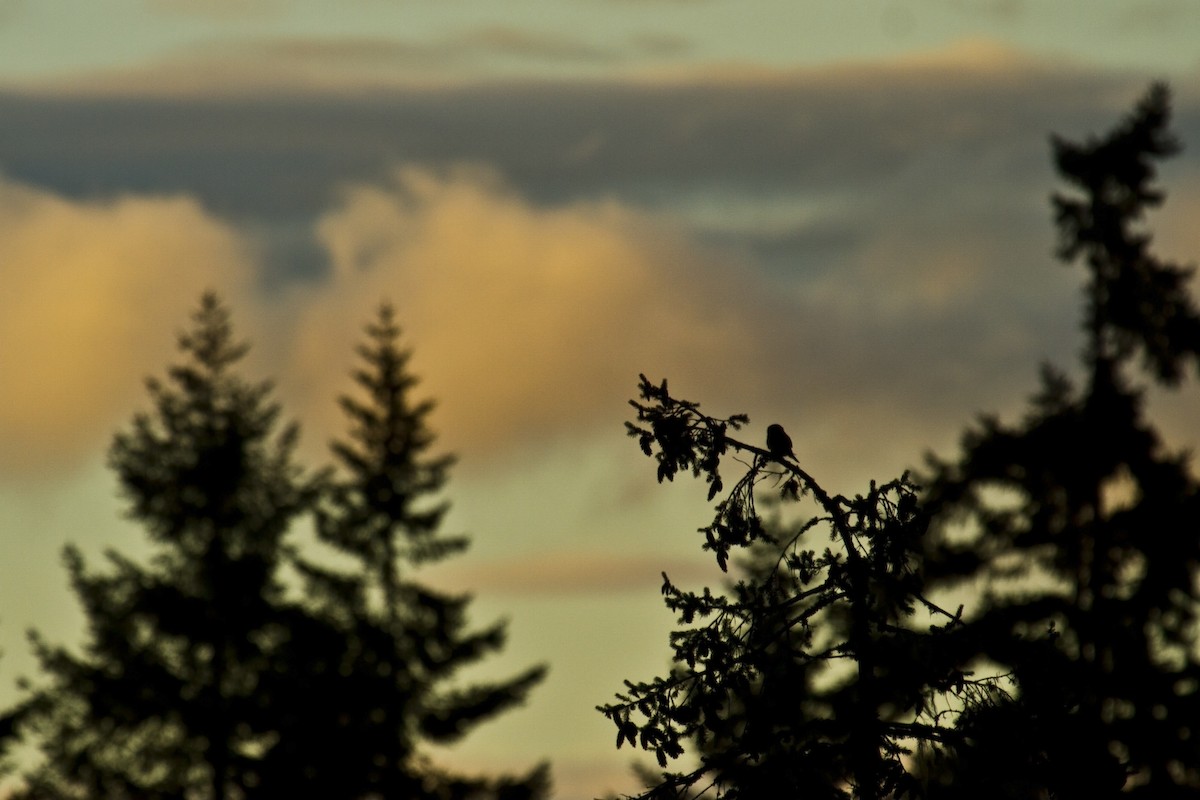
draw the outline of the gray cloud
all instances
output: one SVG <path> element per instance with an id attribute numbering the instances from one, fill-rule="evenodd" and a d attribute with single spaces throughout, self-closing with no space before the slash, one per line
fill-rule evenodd
<path id="1" fill-rule="evenodd" d="M 397 87 L 439 87 L 480 78 L 527 75 L 548 68 L 576 73 L 596 72 L 636 57 L 664 58 L 684 52 L 687 44 L 673 37 L 650 33 L 634 34 L 622 42 L 599 45 L 587 37 L 498 24 L 466 28 L 420 38 L 387 35 L 316 35 L 259 37 L 247 32 L 240 37 L 220 36 L 196 41 L 146 62 L 42 79 L 39 90 L 70 94 L 178 97 L 274 96 L 279 94 L 386 89 Z M 212 1 L 167 3 L 161 12 L 250 17 L 271 16 L 278 7 L 270 4 L 249 7 Z"/>
<path id="2" fill-rule="evenodd" d="M 0 158 L 9 174 L 71 193 L 190 190 L 223 214 L 288 218 L 320 212 L 337 184 L 375 178 L 396 162 L 435 163 L 470 161 L 491 164 L 531 197 L 544 201 L 613 195 L 648 206 L 672 206 L 681 194 L 771 198 L 792 195 L 869 199 L 871 190 L 911 169 L 928 168 L 925 179 L 969 193 L 957 171 L 962 166 L 1002 170 L 1008 179 L 999 187 L 972 187 L 979 197 L 1045 178 L 1047 133 L 1087 131 L 1108 123 L 1144 83 L 1138 77 L 1037 73 L 913 75 L 881 69 L 864 73 L 817 72 L 740 81 L 528 83 L 339 95 L 291 94 L 207 99 L 50 97 L 16 93 L 0 97 L 6 124 L 0 135 Z M 1195 113 L 1181 121 L 1196 126 Z"/>
<path id="3" fill-rule="evenodd" d="M 505 26 L 491 26 L 465 31 L 437 39 L 414 41 L 384 37 L 342 37 L 271 40 L 246 44 L 236 48 L 241 56 L 250 56 L 265 64 L 280 61 L 327 67 L 339 67 L 350 64 L 398 67 L 442 68 L 490 57 L 530 59 L 560 62 L 610 63 L 621 58 L 619 49 L 592 45 L 581 39 Z"/>
<path id="4" fill-rule="evenodd" d="M 611 48 L 589 44 L 582 40 L 555 35 L 537 33 L 522 29 L 494 26 L 464 34 L 446 41 L 446 46 L 451 49 L 460 48 L 469 51 L 480 50 L 496 54 L 542 59 L 609 63 L 619 58 L 619 53 Z"/>

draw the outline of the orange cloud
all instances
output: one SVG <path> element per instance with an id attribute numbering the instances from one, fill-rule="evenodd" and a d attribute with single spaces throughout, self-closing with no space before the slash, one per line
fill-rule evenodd
<path id="1" fill-rule="evenodd" d="M 243 284 L 251 266 L 247 251 L 232 232 L 187 198 L 121 198 L 105 201 L 77 202 L 0 178 L 0 327 L 0 472 L 29 474 L 64 467 L 82 455 L 95 453 L 143 396 L 142 377 L 168 362 L 174 342 L 171 332 L 182 328 L 200 293 L 207 288 L 232 291 Z"/>
<path id="2" fill-rule="evenodd" d="M 288 394 L 319 404 L 302 415 L 312 421 L 336 412 L 332 397 L 351 388 L 345 377 L 361 328 L 384 297 L 394 303 L 414 355 L 412 367 L 425 381 L 420 391 L 441 401 L 436 424 L 450 450 L 479 453 L 520 439 L 557 437 L 600 417 L 618 424 L 638 371 L 702 379 L 709 385 L 726 380 L 724 373 L 750 345 L 743 318 L 728 297 L 746 290 L 735 269 L 721 266 L 667 223 L 645 218 L 615 203 L 590 202 L 543 209 L 514 194 L 492 172 L 465 167 L 441 173 L 412 168 L 398 170 L 386 186 L 356 186 L 346 192 L 343 205 L 319 222 L 319 234 L 335 267 L 330 281 L 294 299 L 299 326 L 288 384 L 296 389 Z M 341 419 L 327 420 L 320 430 L 341 430 Z"/>

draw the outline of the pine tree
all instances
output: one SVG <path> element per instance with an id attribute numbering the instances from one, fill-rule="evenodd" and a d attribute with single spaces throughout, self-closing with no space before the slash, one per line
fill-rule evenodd
<path id="1" fill-rule="evenodd" d="M 227 311 L 215 296 L 207 293 L 179 345 L 184 361 L 170 368 L 166 380 L 148 380 L 152 411 L 136 415 L 130 428 L 118 434 L 109 453 L 132 519 L 144 527 L 154 554 L 143 564 L 109 550 L 107 572 L 91 571 L 77 548 L 67 547 L 64 559 L 89 625 L 82 654 L 34 637 L 35 651 L 51 684 L 34 691 L 24 719 L 44 751 L 45 763 L 27 777 L 32 796 L 106 798 L 241 798 L 251 796 L 260 778 L 260 760 L 278 734 L 258 690 L 287 634 L 276 615 L 284 593 L 278 575 L 285 531 L 312 502 L 312 489 L 293 462 L 296 426 L 281 427 L 269 384 L 245 382 L 233 369 L 248 348 L 234 339 Z"/>
<path id="2" fill-rule="evenodd" d="M 317 625 L 295 636 L 292 662 L 307 665 L 303 683 L 293 683 L 296 704 L 320 703 L 326 711 L 313 714 L 309 707 L 275 749 L 280 782 L 304 763 L 308 790 L 324 786 L 322 797 L 451 798 L 497 797 L 512 800 L 542 796 L 548 783 L 544 766 L 524 776 L 474 779 L 452 775 L 430 763 L 421 750 L 422 743 L 452 743 L 481 723 L 518 704 L 545 675 L 544 667 L 534 667 L 504 682 L 452 688 L 455 672 L 502 648 L 506 637 L 502 623 L 475 632 L 467 628 L 468 597 L 448 594 L 420 583 L 415 576 L 417 568 L 463 551 L 468 539 L 439 532 L 448 505 L 436 499 L 454 459 L 426 455 L 435 440 L 426 423 L 433 402 L 414 402 L 409 395 L 417 381 L 408 371 L 409 352 L 399 349 L 399 332 L 391 307 L 384 304 L 357 351 L 363 365 L 352 374 L 360 392 L 339 401 L 350 422 L 348 438 L 332 444 L 337 469 L 326 488 L 318 519 L 319 539 L 359 565 L 351 574 L 303 560 L 297 562 L 306 579 Z M 323 638 L 342 645 L 332 650 Z"/>
<path id="3" fill-rule="evenodd" d="M 964 708 L 991 704 L 1004 693 L 1003 681 L 969 675 L 955 660 L 961 610 L 949 613 L 925 599 L 917 561 L 927 521 L 917 503 L 916 487 L 903 476 L 852 498 L 828 493 L 792 458 L 790 442 L 772 425 L 765 450 L 730 435 L 748 421 L 744 415 L 715 418 L 642 376 L 636 422 L 627 426 L 646 454 L 657 459 L 659 482 L 689 471 L 709 483 L 709 501 L 722 495 L 703 543 L 724 571 L 733 553 L 748 553 L 743 577 L 726 593 L 680 591 L 664 573 L 663 595 L 683 627 L 670 636 L 675 664 L 669 675 L 646 682 L 626 682 L 626 691 L 599 710 L 616 725 L 618 747 L 627 742 L 653 752 L 664 771 L 639 798 L 654 800 L 702 796 L 738 800 L 766 797 L 861 798 L 867 800 L 913 795 L 921 788 L 906 759 L 915 750 L 941 750 L 958 746 L 954 719 Z M 759 505 L 772 501 L 790 509 L 804 499 L 812 514 L 802 522 L 765 522 Z M 741 455 L 742 475 L 727 493 L 720 470 L 731 452 Z M 689 746 L 698 765 L 691 769 L 666 769 Z"/>
<path id="4" fill-rule="evenodd" d="M 1200 699 L 1200 659 L 1197 654 L 1198 568 L 1200 564 L 1200 491 L 1185 454 L 1170 451 L 1144 412 L 1147 388 L 1176 385 L 1200 353 L 1200 318 L 1186 291 L 1190 271 L 1153 256 L 1142 215 L 1162 202 L 1152 163 L 1178 150 L 1168 130 L 1169 100 L 1165 86 L 1154 86 L 1125 120 L 1108 135 L 1079 144 L 1054 139 L 1057 168 L 1075 192 L 1054 196 L 1062 260 L 1087 267 L 1082 389 L 1061 371 L 1047 367 L 1027 417 L 1013 426 L 989 416 L 966 434 L 958 460 L 932 463 L 926 506 L 936 520 L 926 570 L 942 588 L 973 582 L 985 591 L 978 612 L 965 623 L 980 646 L 971 656 L 1013 670 L 1020 689 L 1016 700 L 970 715 L 971 747 L 945 776 L 952 796 L 1109 797 L 1200 798 Z"/>

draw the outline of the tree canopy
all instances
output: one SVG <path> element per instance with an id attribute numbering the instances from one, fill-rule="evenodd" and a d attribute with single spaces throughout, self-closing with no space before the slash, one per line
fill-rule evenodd
<path id="1" fill-rule="evenodd" d="M 781 426 L 768 427 L 765 449 L 735 437 L 747 416 L 713 417 L 642 376 L 629 433 L 656 462 L 659 482 L 687 473 L 706 480 L 716 513 L 702 543 L 725 571 L 734 553 L 749 553 L 728 592 L 682 592 L 664 574 L 663 595 L 683 627 L 670 637 L 675 666 L 666 676 L 633 683 L 601 710 L 616 726 L 618 748 L 627 742 L 653 752 L 663 768 L 640 798 L 855 797 L 1199 797 L 1200 773 L 1197 631 L 1200 491 L 1185 453 L 1171 451 L 1145 413 L 1147 389 L 1177 386 L 1200 355 L 1200 320 L 1186 287 L 1192 270 L 1154 257 L 1143 215 L 1165 196 L 1153 183 L 1156 161 L 1175 152 L 1167 89 L 1156 84 L 1112 132 L 1079 144 L 1054 138 L 1055 164 L 1071 190 L 1052 198 L 1062 260 L 1085 265 L 1081 388 L 1062 370 L 1047 366 L 1026 418 L 1014 425 L 986 416 L 965 434 L 959 459 L 932 459 L 916 483 L 905 475 L 852 497 L 830 495 L 801 467 Z M 950 611 L 934 602 L 954 588 L 975 599 Z M 689 749 L 690 766 L 669 769 Z M 723 471 L 740 475 L 727 491 Z"/>
<path id="2" fill-rule="evenodd" d="M 521 776 L 459 777 L 435 766 L 420 746 L 456 741 L 475 726 L 520 703 L 545 672 L 538 666 L 502 682 L 464 687 L 450 681 L 457 670 L 503 647 L 504 626 L 467 629 L 467 598 L 423 586 L 406 573 L 413 567 L 463 550 L 467 540 L 437 533 L 446 505 L 433 499 L 444 483 L 452 458 L 425 456 L 434 439 L 424 421 L 433 404 L 411 402 L 413 384 L 391 309 L 384 306 L 358 353 L 365 364 L 354 374 L 362 395 L 341 400 L 351 422 L 348 438 L 333 445 L 338 468 L 305 473 L 294 460 L 297 426 L 283 424 L 269 384 L 245 381 L 235 370 L 248 348 L 234 338 L 228 312 L 215 295 L 206 294 L 179 344 L 182 360 L 161 379 L 147 381 L 152 406 L 115 437 L 110 454 L 132 520 L 143 527 L 153 551 L 144 563 L 109 550 L 107 571 L 93 571 L 75 546 L 63 554 L 89 627 L 82 653 L 33 637 L 48 685 L 39 685 L 5 722 L 25 733 L 42 750 L 43 762 L 26 775 L 26 796 L 56 798 L 268 798 L 314 796 L 352 800 L 371 797 L 521 800 L 545 796 L 549 774 L 543 765 Z M 357 561 L 359 569 L 349 575 L 320 565 L 291 539 L 301 519 L 314 520 L 319 540 Z"/>
<path id="3" fill-rule="evenodd" d="M 234 339 L 227 310 L 209 293 L 193 317 L 193 327 L 178 339 L 183 360 L 168 370 L 166 380 L 148 380 L 152 411 L 136 414 L 130 427 L 116 436 L 109 455 L 133 520 L 143 526 L 154 553 L 144 565 L 110 550 L 108 572 L 91 572 L 79 550 L 69 546 L 63 556 L 89 625 L 81 655 L 34 637 L 35 650 L 52 684 L 39 689 L 31 705 L 33 730 L 47 759 L 27 780 L 34 796 L 140 798 L 245 796 L 259 781 L 258 763 L 277 731 L 258 689 L 273 668 L 287 633 L 276 614 L 285 597 L 280 575 L 284 533 L 313 500 L 315 487 L 294 463 L 295 426 L 280 426 L 280 408 L 270 400 L 270 385 L 245 381 L 233 369 L 247 349 Z"/>
<path id="4" fill-rule="evenodd" d="M 644 452 L 657 460 L 659 481 L 689 472 L 708 481 L 710 501 L 719 496 L 713 522 L 702 530 L 705 547 L 724 571 L 735 549 L 752 553 L 743 577 L 726 593 L 681 591 L 664 575 L 663 594 L 684 627 L 670 637 L 675 666 L 668 675 L 645 682 L 626 682 L 626 691 L 599 710 L 616 725 L 618 747 L 628 741 L 654 753 L 661 767 L 684 754 L 685 742 L 692 741 L 698 767 L 665 771 L 642 799 L 711 795 L 727 799 L 781 796 L 882 798 L 913 793 L 918 783 L 905 762 L 916 748 L 941 748 L 954 739 L 953 721 L 963 708 L 989 702 L 1005 689 L 999 676 L 973 677 L 955 660 L 962 610 L 946 611 L 925 596 L 917 561 L 928 520 L 917 501 L 916 488 L 905 475 L 852 497 L 830 494 L 794 460 L 785 432 L 772 425 L 766 449 L 732 436 L 748 421 L 743 414 L 720 419 L 703 413 L 698 404 L 671 396 L 666 381 L 657 385 L 642 376 L 636 422 L 628 425 Z M 793 523 L 765 521 L 758 508 L 764 502 L 809 505 L 809 515 Z M 725 494 L 721 463 L 728 454 L 737 459 L 740 477 Z"/>
<path id="5" fill-rule="evenodd" d="M 1156 163 L 1179 147 L 1169 132 L 1169 98 L 1165 86 L 1154 86 L 1114 131 L 1078 144 L 1054 138 L 1055 164 L 1073 192 L 1054 195 L 1062 259 L 1070 266 L 1081 262 L 1087 272 L 1080 378 L 1047 366 L 1026 418 L 1013 425 L 988 416 L 967 432 L 956 461 L 930 460 L 926 506 L 936 521 L 926 554 L 926 574 L 935 587 L 973 584 L 983 590 L 975 612 L 965 623 L 979 646 L 974 657 L 1013 669 L 1021 690 L 1015 701 L 970 719 L 973 747 L 961 769 L 994 787 L 1013 782 L 1040 787 L 1053 797 L 1101 797 L 1119 794 L 1158 798 L 1200 796 L 1200 741 L 1193 730 L 1200 715 L 1195 689 L 1200 683 L 1197 643 L 1200 492 L 1186 453 L 1172 451 L 1145 412 L 1149 388 L 1176 386 L 1200 355 L 1200 317 L 1186 289 L 1191 270 L 1153 256 L 1144 215 L 1165 196 L 1153 182 Z"/>
<path id="6" fill-rule="evenodd" d="M 505 625 L 468 630 L 468 596 L 451 595 L 419 582 L 418 568 L 464 551 L 468 539 L 439 532 L 448 505 L 437 498 L 454 458 L 426 454 L 435 441 L 426 421 L 434 403 L 414 400 L 410 393 L 417 382 L 408 369 L 409 353 L 399 347 L 400 332 L 390 306 L 384 304 L 367 330 L 367 340 L 356 349 L 362 366 L 352 372 L 358 392 L 339 399 L 349 421 L 348 436 L 331 444 L 337 469 L 329 478 L 317 509 L 318 538 L 357 565 L 355 572 L 341 572 L 305 558 L 297 561 L 321 625 L 314 639 L 298 638 L 293 661 L 314 668 L 294 702 L 321 705 L 323 712 L 293 721 L 313 728 L 297 740 L 303 751 L 279 750 L 280 773 L 294 776 L 297 762 L 333 781 L 329 789 L 350 797 L 458 798 L 519 800 L 544 796 L 548 788 L 548 769 L 543 765 L 522 776 L 478 778 L 451 775 L 428 761 L 420 745 L 454 743 L 480 724 L 523 702 L 530 690 L 544 678 L 546 667 L 534 667 L 506 680 L 461 687 L 453 679 L 457 672 L 504 647 Z M 331 636 L 341 646 L 333 659 L 321 638 Z M 337 745 L 327 742 L 332 730 Z"/>

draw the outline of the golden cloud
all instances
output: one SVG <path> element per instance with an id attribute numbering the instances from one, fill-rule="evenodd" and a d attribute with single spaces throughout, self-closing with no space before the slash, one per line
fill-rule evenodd
<path id="1" fill-rule="evenodd" d="M 182 328 L 201 291 L 210 288 L 233 292 L 249 274 L 249 257 L 235 234 L 189 199 L 153 197 L 77 202 L 0 178 L 0 271 L 4 288 L 0 295 L 0 434 L 0 471 L 29 474 L 60 468 L 103 447 L 103 442 L 143 395 L 142 377 L 172 357 L 172 331 Z"/>
<path id="2" fill-rule="evenodd" d="M 329 282 L 292 299 L 299 326 L 291 368 L 284 384 L 295 388 L 288 395 L 317 403 L 302 418 L 317 421 L 321 433 L 343 428 L 332 398 L 352 388 L 345 376 L 363 325 L 385 298 L 394 304 L 414 354 L 412 368 L 425 379 L 420 389 L 441 402 L 435 422 L 450 449 L 480 453 L 520 440 L 555 438 L 600 418 L 618 426 L 638 372 L 694 378 L 710 386 L 726 380 L 722 368 L 750 347 L 744 318 L 727 298 L 745 288 L 735 268 L 720 265 L 666 222 L 646 218 L 612 202 L 588 202 L 550 208 L 536 206 L 510 191 L 495 174 L 479 168 L 462 167 L 441 172 L 412 168 L 396 170 L 389 184 L 349 188 L 340 207 L 319 221 L 319 237 L 329 251 L 334 270 Z"/>

